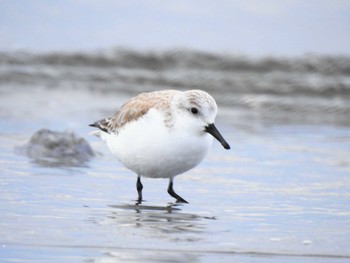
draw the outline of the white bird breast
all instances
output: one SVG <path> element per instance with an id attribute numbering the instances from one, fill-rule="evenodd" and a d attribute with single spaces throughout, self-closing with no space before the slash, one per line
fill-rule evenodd
<path id="1" fill-rule="evenodd" d="M 202 133 L 195 130 L 192 132 L 188 129 L 177 129 L 175 125 L 169 128 L 165 126 L 164 119 L 161 113 L 156 110 L 151 110 L 141 118 L 126 125 L 120 130 L 118 134 L 104 134 L 102 139 L 106 142 L 111 152 L 117 156 L 118 160 L 131 170 L 138 174 L 146 177 L 159 178 L 169 178 L 185 172 L 199 164 L 201 160 L 205 157 L 212 143 L 212 136 L 204 132 Z"/>

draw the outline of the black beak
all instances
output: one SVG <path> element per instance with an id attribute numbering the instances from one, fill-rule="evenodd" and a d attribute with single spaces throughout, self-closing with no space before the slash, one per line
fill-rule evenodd
<path id="1" fill-rule="evenodd" d="M 213 123 L 205 127 L 205 132 L 206 132 L 210 134 L 220 142 L 225 149 L 230 149 L 230 147 L 229 145 L 222 136 Z"/>

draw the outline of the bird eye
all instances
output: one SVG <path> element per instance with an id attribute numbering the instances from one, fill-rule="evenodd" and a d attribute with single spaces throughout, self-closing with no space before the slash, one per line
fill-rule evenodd
<path id="1" fill-rule="evenodd" d="M 194 107 L 195 108 L 191 108 L 191 112 L 194 114 L 197 114 L 198 113 L 198 109 Z"/>

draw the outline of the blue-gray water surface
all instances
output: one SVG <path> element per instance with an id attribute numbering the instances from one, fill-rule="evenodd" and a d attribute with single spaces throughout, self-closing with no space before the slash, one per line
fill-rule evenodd
<path id="1" fill-rule="evenodd" d="M 129 57 L 122 52 L 116 55 L 48 54 L 44 55 L 26 54 L 22 56 L 3 54 L 0 69 L 0 212 L 0 262 L 259 262 L 350 262 L 350 179 L 349 60 L 325 58 L 252 61 L 241 58 L 209 57 L 196 53 L 166 54 L 153 56 L 130 52 Z M 108 151 L 103 143 L 96 138 L 88 135 L 91 130 L 87 125 L 96 119 L 110 115 L 128 98 L 143 90 L 203 88 L 215 96 L 220 110 L 216 125 L 231 145 L 231 151 L 224 150 L 216 141 L 206 159 L 196 168 L 175 179 L 175 190 L 191 204 L 175 204 L 166 191 L 168 180 L 143 178 L 145 203 L 136 207 L 136 175 L 124 168 Z M 76 167 L 48 165 L 19 153 L 17 149 L 26 143 L 34 132 L 42 128 L 63 131 L 71 131 L 87 140 L 98 154 L 90 161 Z"/>

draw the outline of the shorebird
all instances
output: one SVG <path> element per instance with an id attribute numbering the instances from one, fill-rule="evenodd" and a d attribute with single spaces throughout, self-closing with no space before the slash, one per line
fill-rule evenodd
<path id="1" fill-rule="evenodd" d="M 217 114 L 217 105 L 214 99 L 207 92 L 200 90 L 179 91 L 173 90 L 166 90 L 147 93 L 142 93 L 124 103 L 121 107 L 113 116 L 97 121 L 89 125 L 100 129 L 91 133 L 101 138 L 107 145 L 109 149 L 123 165 L 137 174 L 137 181 L 136 186 L 138 193 L 137 203 L 141 204 L 143 199 L 141 177 L 158 178 L 169 178 L 168 192 L 178 202 L 189 203 L 174 191 L 173 185 L 175 176 L 182 174 L 198 165 L 206 155 L 215 137 L 226 150 L 231 148 L 214 125 L 215 118 Z"/>

